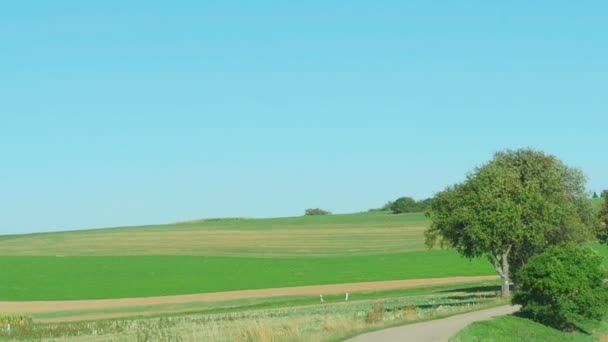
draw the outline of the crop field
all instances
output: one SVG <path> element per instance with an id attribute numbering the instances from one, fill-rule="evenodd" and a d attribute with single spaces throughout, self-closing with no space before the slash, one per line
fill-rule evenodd
<path id="1" fill-rule="evenodd" d="M 216 219 L 195 221 L 175 224 L 51 233 L 9 236 L 0 236 L 0 255 L 45 256 L 114 256 L 137 255 L 175 255 L 261 257 L 292 257 L 335 256 L 396 253 L 425 250 L 422 232 L 428 227 L 429 221 L 422 213 L 395 215 L 385 212 L 267 219 Z"/>
<path id="2" fill-rule="evenodd" d="M 9 336 L 0 328 L 0 338 L 97 341 L 162 340 L 263 341 L 336 341 L 358 333 L 505 304 L 497 295 L 496 273 L 485 259 L 467 260 L 451 250 L 425 248 L 423 233 L 430 223 L 422 213 L 395 215 L 385 212 L 355 214 L 268 219 L 212 219 L 164 225 L 103 229 L 0 237 L 0 311 L 30 313 L 34 319 L 34 324 L 16 327 Z M 589 243 L 601 253 L 608 256 L 608 248 L 597 243 Z M 350 301 L 345 301 L 345 292 L 350 292 Z M 319 302 L 319 293 L 324 294 L 324 303 Z M 32 308 L 36 309 L 13 310 L 8 308 Z"/>
<path id="3" fill-rule="evenodd" d="M 5 281 L 0 282 L 0 300 L 61 300 L 142 297 L 265 288 L 372 281 L 460 276 L 494 275 L 494 271 L 485 260 L 468 260 L 449 250 L 426 250 L 422 233 L 429 223 L 423 214 L 394 215 L 384 212 L 357 214 L 269 219 L 241 219 L 207 220 L 165 225 L 0 237 L 0 267 Z"/>

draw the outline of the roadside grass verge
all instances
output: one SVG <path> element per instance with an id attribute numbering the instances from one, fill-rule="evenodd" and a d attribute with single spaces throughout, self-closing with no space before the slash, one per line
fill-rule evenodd
<path id="1" fill-rule="evenodd" d="M 590 333 L 578 332 L 566 333 L 516 315 L 511 315 L 492 319 L 487 321 L 475 322 L 464 329 L 451 339 L 451 342 L 508 342 L 531 341 L 547 342 L 562 341 L 569 342 L 608 341 L 608 322 L 596 323 L 589 323 L 586 328 Z"/>
<path id="2" fill-rule="evenodd" d="M 0 331 L 0 339 L 10 338 L 18 340 L 57 339 L 76 341 L 150 341 L 154 340 L 173 341 L 337 341 L 360 333 L 398 325 L 443 317 L 505 304 L 503 300 L 497 298 L 496 286 L 486 284 L 460 285 L 435 287 L 431 289 L 410 289 L 402 291 L 384 291 L 380 293 L 357 294 L 361 299 L 344 302 L 342 298 L 330 298 L 323 304 L 296 306 L 300 298 L 285 298 L 283 302 L 274 303 L 268 305 L 289 305 L 284 307 L 250 309 L 245 306 L 241 309 L 213 312 L 182 315 L 167 315 L 151 318 L 121 319 L 60 323 L 39 323 L 13 330 L 10 337 L 6 331 Z"/>

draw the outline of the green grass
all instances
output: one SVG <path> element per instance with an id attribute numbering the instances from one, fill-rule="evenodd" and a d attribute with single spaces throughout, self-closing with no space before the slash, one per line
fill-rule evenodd
<path id="1" fill-rule="evenodd" d="M 184 315 L 165 315 L 158 317 L 100 320 L 83 322 L 41 323 L 15 328 L 10 335 L 4 329 L 0 329 L 0 340 L 8 339 L 21 340 L 58 339 L 74 341 L 97 341 L 101 340 L 124 341 L 144 340 L 173 341 L 337 341 L 358 333 L 403 324 L 427 320 L 504 304 L 501 300 L 496 299 L 496 286 L 483 286 L 484 284 L 462 284 L 414 289 L 355 294 L 352 301 L 345 302 L 338 297 L 328 297 L 328 301 L 322 304 L 317 301 L 313 304 L 300 302 L 306 298 L 293 298 L 273 299 L 274 302 L 236 303 L 232 310 L 222 307 Z M 372 308 L 381 303 L 383 310 L 371 323 L 367 317 Z"/>
<path id="2" fill-rule="evenodd" d="M 280 287 L 370 281 L 440 277 L 468 275 L 493 275 L 494 271 L 484 259 L 470 261 L 461 257 L 454 251 L 438 250 L 434 251 L 373 255 L 332 257 L 292 258 L 246 258 L 190 256 L 78 256 L 72 257 L 8 256 L 0 257 L 3 280 L 0 284 L 0 300 L 58 300 L 138 297 Z"/>
<path id="3" fill-rule="evenodd" d="M 476 322 L 468 326 L 451 339 L 452 342 L 510 342 L 531 341 L 545 342 L 565 341 L 579 342 L 596 341 L 596 336 L 579 333 L 566 333 L 546 326 L 527 319 L 511 315 L 492 319 L 488 321 Z"/>
<path id="4" fill-rule="evenodd" d="M 298 257 L 364 255 L 425 250 L 423 232 L 429 225 L 428 219 L 421 213 L 395 215 L 385 212 L 265 219 L 226 219 L 206 220 L 164 225 L 104 229 L 23 235 L 0 236 L 0 255 L 17 256 L 67 256 L 184 255 L 263 257 Z"/>
<path id="5" fill-rule="evenodd" d="M 493 271 L 485 260 L 468 261 L 452 251 L 440 250 L 428 251 L 424 245 L 423 231 L 428 227 L 430 221 L 421 213 L 395 215 L 385 212 L 265 219 L 211 219 L 165 225 L 130 227 L 22 235 L 0 236 L 0 267 L 4 281 L 0 282 L 0 300 L 53 300 L 119 298 L 185 294 L 234 290 L 355 282 L 474 275 L 492 275 Z"/>

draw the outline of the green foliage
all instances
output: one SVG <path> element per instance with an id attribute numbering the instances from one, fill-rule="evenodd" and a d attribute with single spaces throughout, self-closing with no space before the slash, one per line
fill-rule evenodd
<path id="1" fill-rule="evenodd" d="M 388 206 L 390 203 L 389 209 L 395 214 L 422 212 L 426 211 L 430 206 L 432 199 L 426 199 L 421 201 L 417 201 L 410 197 L 402 197 L 392 202 L 387 203 Z"/>
<path id="2" fill-rule="evenodd" d="M 318 208 L 310 208 L 305 210 L 305 216 L 326 215 L 331 215 L 331 212 Z"/>
<path id="3" fill-rule="evenodd" d="M 388 202 L 384 204 L 384 206 L 380 209 L 383 211 L 389 211 L 394 202 L 392 201 L 388 201 Z"/>
<path id="4" fill-rule="evenodd" d="M 594 199 L 599 198 L 598 194 L 595 192 L 593 192 L 592 197 Z"/>
<path id="5" fill-rule="evenodd" d="M 604 190 L 601 193 L 600 197 L 604 198 L 608 198 L 608 189 Z"/>
<path id="6" fill-rule="evenodd" d="M 390 208 L 392 212 L 396 214 L 403 213 L 408 213 L 417 211 L 417 204 L 415 200 L 413 198 L 409 197 L 400 197 L 402 198 L 398 198 L 395 202 L 394 201 Z"/>
<path id="7" fill-rule="evenodd" d="M 608 197 L 605 197 L 601 206 L 599 213 L 600 226 L 597 232 L 597 236 L 598 240 L 602 243 L 608 244 Z"/>
<path id="8" fill-rule="evenodd" d="M 513 303 L 522 305 L 521 313 L 536 321 L 561 330 L 571 330 L 587 320 L 601 320 L 608 309 L 608 287 L 605 283 L 608 273 L 603 265 L 603 258 L 590 248 L 572 245 L 551 247 L 541 254 L 532 257 L 521 270 L 519 276 L 520 288 L 513 297 Z"/>
<path id="9" fill-rule="evenodd" d="M 432 221 L 431 227 L 425 232 L 427 245 L 432 246 L 438 243 L 450 245 L 467 257 L 487 256 L 501 276 L 511 268 L 520 269 L 530 257 L 553 245 L 568 241 L 584 241 L 593 236 L 597 221 L 585 185 L 585 178 L 581 171 L 567 166 L 555 157 L 530 149 L 499 151 L 490 162 L 478 168 L 462 183 L 449 187 L 435 196 L 429 214 Z M 509 266 L 500 259 L 508 256 Z"/>

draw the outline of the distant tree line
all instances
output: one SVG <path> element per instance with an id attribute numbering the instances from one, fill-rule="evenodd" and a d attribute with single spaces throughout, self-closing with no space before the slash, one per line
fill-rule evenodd
<path id="1" fill-rule="evenodd" d="M 369 209 L 370 212 L 379 211 L 390 211 L 395 214 L 408 213 L 420 212 L 424 212 L 429 209 L 432 201 L 432 198 L 417 201 L 411 197 L 401 197 L 393 201 L 388 201 L 385 205 L 380 208 Z"/>

